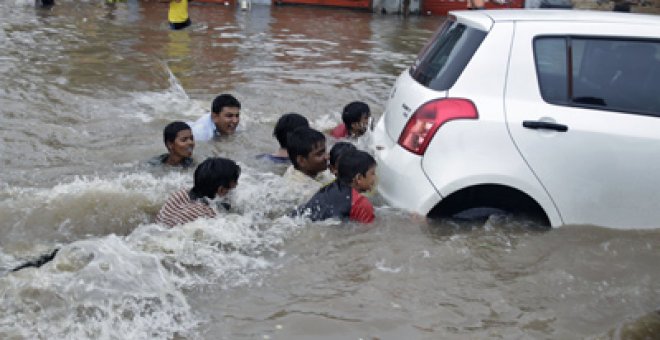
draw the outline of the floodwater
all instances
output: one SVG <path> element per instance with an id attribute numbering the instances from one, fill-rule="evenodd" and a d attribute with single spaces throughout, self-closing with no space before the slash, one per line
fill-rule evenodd
<path id="1" fill-rule="evenodd" d="M 588 226 L 568 226 L 543 232 L 526 221 L 500 215 L 478 222 L 429 221 L 387 206 L 375 196 L 377 220 L 371 228 L 352 224 L 308 223 L 283 217 L 298 195 L 280 176 L 282 170 L 260 163 L 253 156 L 276 149 L 271 129 L 279 115 L 292 110 L 305 114 L 317 129 L 333 128 L 343 105 L 355 99 L 367 102 L 377 118 L 394 79 L 409 64 L 443 18 L 382 16 L 363 12 L 322 8 L 253 6 L 247 13 L 230 6 L 194 4 L 190 11 L 193 27 L 172 33 L 166 27 L 167 4 L 131 1 L 110 6 L 100 1 L 60 1 L 50 10 L 34 8 L 32 0 L 3 0 L 0 4 L 0 222 L 0 339 L 457 339 L 654 339 L 660 334 L 660 230 L 624 231 Z M 162 129 L 171 120 L 194 120 L 206 111 L 217 93 L 233 93 L 243 103 L 240 134 L 219 143 L 197 143 L 195 158 L 216 155 L 237 159 L 244 171 L 232 198 L 236 210 L 212 220 L 200 220 L 178 228 L 164 229 L 152 221 L 169 193 L 192 183 L 191 171 L 160 171 L 143 166 L 144 161 L 163 152 Z M 45 266 L 8 273 L 9 268 L 59 247 L 57 257 Z"/>

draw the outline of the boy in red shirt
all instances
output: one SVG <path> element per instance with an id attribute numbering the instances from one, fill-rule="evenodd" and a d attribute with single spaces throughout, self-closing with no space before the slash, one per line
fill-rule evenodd
<path id="1" fill-rule="evenodd" d="M 364 151 L 356 150 L 348 150 L 339 157 L 337 180 L 319 190 L 307 203 L 296 210 L 296 215 L 305 215 L 313 221 L 318 221 L 333 218 L 346 219 L 363 223 L 372 223 L 375 217 L 373 205 L 362 193 L 372 189 L 376 181 L 375 169 L 376 163 L 373 157 Z"/>
<path id="2" fill-rule="evenodd" d="M 354 101 L 345 106 L 342 113 L 342 124 L 340 124 L 331 131 L 330 135 L 336 139 L 349 138 L 347 137 L 356 138 L 362 136 L 366 132 L 371 114 L 369 106 L 366 103 L 358 101 Z"/>

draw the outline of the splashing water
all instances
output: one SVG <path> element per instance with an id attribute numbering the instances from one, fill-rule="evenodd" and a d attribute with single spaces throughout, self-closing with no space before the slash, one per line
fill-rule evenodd
<path id="1" fill-rule="evenodd" d="M 212 219 L 201 219 L 170 229 L 149 222 L 168 194 L 181 187 L 190 186 L 190 174 L 173 172 L 158 176 L 145 172 L 117 174 L 113 177 L 78 177 L 68 183 L 62 183 L 48 189 L 3 187 L 1 194 L 15 197 L 0 204 L 0 214 L 10 216 L 11 211 L 22 210 L 13 220 L 13 227 L 3 232 L 3 239 L 13 240 L 8 249 L 2 249 L 3 274 L 0 278 L 0 289 L 4 294 L 0 316 L 0 336 L 50 335 L 79 338 L 132 338 L 165 337 L 169 334 L 194 335 L 195 326 L 204 319 L 191 313 L 183 291 L 213 285 L 226 289 L 238 286 L 258 286 L 273 267 L 273 260 L 285 255 L 281 245 L 305 226 L 301 221 L 284 216 L 300 196 L 282 177 L 269 173 L 261 173 L 245 165 L 239 188 L 231 198 L 233 205 L 241 208 L 234 213 L 224 213 Z M 53 260 L 39 268 L 27 268 L 11 273 L 6 272 L 29 254 L 40 253 L 53 246 L 61 248 Z M 29 241 L 38 237 L 43 243 L 34 244 Z M 44 225 L 37 230 L 39 220 Z"/>

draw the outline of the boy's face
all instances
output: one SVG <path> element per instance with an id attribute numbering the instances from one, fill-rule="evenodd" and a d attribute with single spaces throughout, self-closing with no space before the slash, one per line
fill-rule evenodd
<path id="1" fill-rule="evenodd" d="M 228 188 L 226 187 L 220 186 L 217 191 L 217 196 L 220 197 L 224 196 L 232 190 L 237 186 L 237 182 L 231 182 Z"/>
<path id="2" fill-rule="evenodd" d="M 191 158 L 195 144 L 191 130 L 187 129 L 178 132 L 173 142 L 167 142 L 167 148 L 170 154 L 183 158 Z"/>
<path id="3" fill-rule="evenodd" d="M 360 192 L 364 192 L 372 190 L 376 182 L 376 166 L 374 165 L 367 171 L 365 175 L 360 174 L 356 175 L 354 181 L 354 185 L 356 189 Z"/>
<path id="4" fill-rule="evenodd" d="M 366 114 L 363 114 L 360 120 L 351 124 L 351 135 L 358 137 L 363 135 L 367 130 L 369 122 L 370 115 L 368 113 L 364 113 Z"/>
<path id="5" fill-rule="evenodd" d="M 306 157 L 298 156 L 297 159 L 299 170 L 311 177 L 315 177 L 317 175 L 321 172 L 327 169 L 328 164 L 328 155 L 326 151 L 326 145 L 325 140 L 314 145 L 310 153 Z"/>
<path id="6" fill-rule="evenodd" d="M 221 135 L 230 135 L 234 134 L 236 130 L 240 120 L 239 113 L 240 115 L 240 109 L 237 107 L 226 107 L 225 105 L 219 113 L 212 113 L 211 118 L 215 124 L 216 128 Z"/>

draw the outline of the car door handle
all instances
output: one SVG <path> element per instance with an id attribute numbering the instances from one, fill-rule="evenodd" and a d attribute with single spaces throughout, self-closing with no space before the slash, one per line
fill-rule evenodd
<path id="1" fill-rule="evenodd" d="M 526 128 L 533 129 L 543 129 L 554 130 L 560 132 L 565 132 L 568 130 L 568 126 L 561 124 L 549 122 L 539 121 L 523 121 L 522 125 Z"/>

